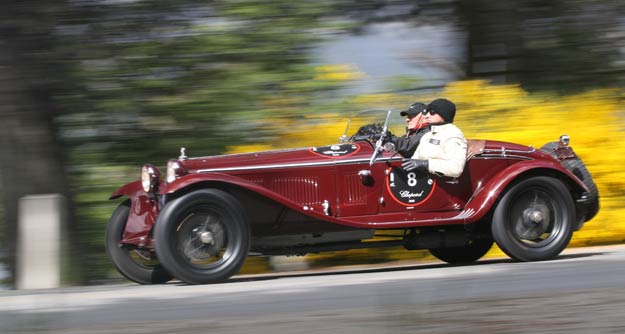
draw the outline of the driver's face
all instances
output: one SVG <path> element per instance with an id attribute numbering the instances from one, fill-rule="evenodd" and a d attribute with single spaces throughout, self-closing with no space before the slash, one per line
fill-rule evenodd
<path id="1" fill-rule="evenodd" d="M 407 127 L 409 130 L 413 130 L 417 128 L 417 127 L 420 122 L 422 116 L 420 115 L 422 114 L 418 114 L 414 116 L 410 116 L 410 115 L 406 117 Z"/>
<path id="2" fill-rule="evenodd" d="M 444 120 L 439 114 L 428 112 L 424 117 L 424 121 L 430 124 L 444 122 Z"/>

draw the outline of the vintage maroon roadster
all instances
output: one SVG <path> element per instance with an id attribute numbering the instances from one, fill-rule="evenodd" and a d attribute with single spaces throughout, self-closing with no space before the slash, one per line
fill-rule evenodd
<path id="1" fill-rule="evenodd" d="M 569 145 L 569 138 L 565 136 L 538 149 L 528 146 L 489 140 L 468 140 L 467 162 L 462 175 L 457 178 L 402 171 L 402 159 L 389 144 L 383 146 L 390 110 L 376 134 L 358 133 L 333 145 L 241 154 L 188 158 L 182 148 L 179 158 L 168 161 L 164 177 L 152 164 L 143 165 L 140 180 L 125 185 L 111 195 L 111 199 L 127 197 L 112 215 L 106 230 L 106 249 L 115 267 L 128 279 L 143 284 L 163 283 L 175 278 L 190 284 L 203 284 L 224 281 L 238 272 L 248 255 L 302 255 L 308 253 L 375 247 L 404 246 L 407 250 L 427 249 L 437 258 L 450 263 L 473 262 L 483 256 L 495 242 L 511 258 L 521 261 L 540 261 L 554 258 L 567 246 L 573 233 L 598 212 L 598 192 L 589 172 Z"/>

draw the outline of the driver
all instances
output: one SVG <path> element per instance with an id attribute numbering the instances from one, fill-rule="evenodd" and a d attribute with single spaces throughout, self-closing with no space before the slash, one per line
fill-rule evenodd
<path id="1" fill-rule="evenodd" d="M 405 136 L 398 137 L 392 134 L 387 141 L 393 143 L 395 146 L 395 151 L 401 154 L 405 158 L 412 157 L 423 135 L 429 131 L 429 129 L 426 122 L 424 122 L 423 116 L 426 109 L 426 104 L 419 102 L 414 102 L 408 109 L 401 111 L 400 115 L 406 117 L 407 128 Z"/>
<path id="2" fill-rule="evenodd" d="M 454 103 L 446 99 L 441 98 L 433 101 L 427 105 L 424 115 L 424 121 L 429 124 L 430 132 L 424 134 L 421 139 L 419 144 L 411 159 L 406 159 L 402 164 L 402 168 L 407 171 L 426 171 L 451 177 L 457 177 L 461 175 L 466 161 L 467 146 L 467 142 L 461 130 L 453 124 L 456 108 Z"/>

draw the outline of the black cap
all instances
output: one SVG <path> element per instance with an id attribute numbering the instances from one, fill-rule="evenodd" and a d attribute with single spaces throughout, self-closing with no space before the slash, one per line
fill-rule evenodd
<path id="1" fill-rule="evenodd" d="M 452 123 L 454 119 L 456 111 L 456 107 L 454 103 L 444 98 L 440 98 L 433 101 L 427 105 L 427 111 L 431 111 L 434 113 L 439 114 L 447 123 Z"/>
<path id="2" fill-rule="evenodd" d="M 409 115 L 410 116 L 414 116 L 420 113 L 423 113 L 426 109 L 426 105 L 423 103 L 419 102 L 415 102 L 406 110 L 400 112 L 400 116 L 405 116 Z"/>

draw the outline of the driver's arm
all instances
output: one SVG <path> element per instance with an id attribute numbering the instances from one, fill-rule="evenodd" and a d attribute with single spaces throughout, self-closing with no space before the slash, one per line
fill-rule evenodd
<path id="1" fill-rule="evenodd" d="M 395 151 L 405 158 L 409 158 L 412 157 L 418 146 L 420 141 L 423 136 L 427 131 L 420 131 L 410 136 L 401 136 L 403 137 L 390 136 L 394 139 L 388 140 L 395 145 Z"/>

